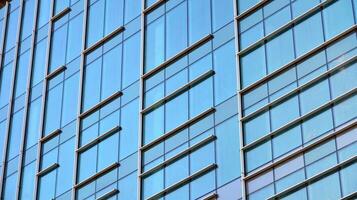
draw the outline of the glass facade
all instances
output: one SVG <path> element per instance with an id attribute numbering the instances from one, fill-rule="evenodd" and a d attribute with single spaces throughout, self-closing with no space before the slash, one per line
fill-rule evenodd
<path id="1" fill-rule="evenodd" d="M 2 0 L 0 11 L 0 200 L 221 200 L 241 200 L 284 199 L 290 200 L 357 199 L 357 0 L 10 0 Z"/>

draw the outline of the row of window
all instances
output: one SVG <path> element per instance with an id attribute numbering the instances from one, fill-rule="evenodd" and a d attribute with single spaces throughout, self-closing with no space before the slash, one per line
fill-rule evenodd
<path id="1" fill-rule="evenodd" d="M 209 34 L 215 32 L 228 23 L 232 21 L 233 17 L 233 6 L 231 0 L 172 0 L 164 3 L 153 11 L 146 15 L 145 30 L 145 72 L 149 71 L 170 58 L 179 52 L 196 42 L 200 39 Z"/>
<path id="2" fill-rule="evenodd" d="M 218 125 L 213 129 L 208 130 L 201 134 L 191 139 L 188 143 L 184 143 L 170 151 L 165 153 L 165 160 L 174 157 L 178 153 L 188 148 L 199 144 L 211 136 L 215 135 L 217 139 L 209 142 L 187 154 L 184 154 L 174 160 L 173 162 L 153 171 L 143 177 L 143 198 L 148 198 L 175 184 L 180 181 L 214 163 L 219 166 L 216 170 L 207 172 L 198 178 L 174 191 L 170 191 L 165 197 L 165 199 L 172 199 L 179 196 L 187 198 L 195 199 L 214 189 L 216 184 L 220 187 L 221 186 L 240 176 L 240 171 L 239 157 L 239 151 L 235 147 L 239 145 L 237 116 L 235 116 Z M 185 130 L 172 137 L 171 143 L 176 143 L 178 138 L 184 138 Z M 163 161 L 162 156 L 151 163 L 144 168 L 152 168 L 149 166 L 155 166 Z M 164 144 L 164 148 L 171 148 L 168 139 Z M 144 157 L 144 163 L 149 155 L 145 152 Z M 191 187 L 191 192 L 187 192 L 189 187 Z M 225 155 L 230 154 L 229 158 Z M 192 131 L 195 128 L 193 124 Z"/>
<path id="3" fill-rule="evenodd" d="M 315 176 L 328 169 L 353 157 L 356 153 L 357 142 L 356 139 L 356 130 L 355 128 L 332 139 L 327 141 L 312 149 L 279 165 L 259 176 L 247 182 L 247 190 L 249 195 L 249 199 L 266 199 L 287 189 L 305 180 Z M 353 180 L 353 176 L 344 176 L 346 175 L 356 168 L 356 164 L 351 165 L 353 166 L 342 169 L 341 174 L 343 176 L 340 183 L 337 181 L 330 182 L 328 191 L 326 186 L 326 190 L 315 190 L 319 192 L 319 194 L 313 192 L 309 194 L 309 199 L 324 198 L 324 199 L 333 197 L 334 191 L 339 191 L 335 194 L 340 194 L 340 185 L 342 185 L 342 194 L 332 199 L 337 199 L 340 197 L 345 196 L 355 191 L 357 187 Z M 291 193 L 287 199 L 306 199 Z"/>
<path id="4" fill-rule="evenodd" d="M 275 135 L 250 149 L 245 151 L 247 172 L 250 172 L 259 167 L 295 149 L 300 148 L 320 138 L 336 129 L 340 125 L 352 120 L 355 120 L 357 115 L 353 108 L 356 106 L 356 100 L 357 96 L 356 94 L 338 103 L 331 108 L 326 109 L 319 113 L 287 129 L 276 135 Z"/>
<path id="5" fill-rule="evenodd" d="M 353 33 L 322 50 L 305 60 L 293 66 L 277 76 L 269 80 L 248 92 L 243 93 L 243 115 L 248 115 L 268 103 L 278 99 L 293 90 L 309 82 L 327 71 L 335 68 L 355 56 L 357 49 L 357 38 L 355 33 Z"/>
<path id="6" fill-rule="evenodd" d="M 322 79 L 318 82 L 299 92 L 294 94 L 270 108 L 256 114 L 253 119 L 243 122 L 244 130 L 244 143 L 248 144 L 258 139 L 263 136 L 275 131 L 294 120 L 307 114 L 325 104 L 331 100 L 333 100 L 356 88 L 357 86 L 355 79 L 357 75 L 357 62 L 348 66 L 342 68 L 336 73 L 327 78 Z M 343 115 L 337 115 L 336 122 L 337 126 L 343 123 L 338 119 L 348 114 L 346 113 Z M 314 138 L 308 137 L 306 134 L 304 138 L 306 142 Z M 319 94 L 319 98 L 316 98 L 316 94 Z"/>
<path id="7" fill-rule="evenodd" d="M 302 22 L 269 40 L 262 45 L 258 46 L 254 49 L 242 55 L 240 60 L 241 64 L 242 82 L 243 88 L 251 84 L 269 74 L 277 70 L 286 64 L 297 58 L 340 33 L 344 31 L 356 23 L 353 14 L 351 0 L 339 0 L 329 5 L 322 10 L 309 17 Z M 253 36 L 258 35 L 250 33 L 249 36 Z M 338 21 L 334 21 L 338 18 L 334 16 L 339 16 Z"/>

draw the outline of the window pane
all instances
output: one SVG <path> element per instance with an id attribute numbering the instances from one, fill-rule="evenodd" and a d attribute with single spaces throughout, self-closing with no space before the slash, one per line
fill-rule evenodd
<path id="1" fill-rule="evenodd" d="M 209 0 L 188 0 L 188 7 L 189 11 L 188 15 L 189 19 L 188 23 L 189 25 L 189 44 L 192 44 L 211 32 L 211 27 L 210 4 Z"/>
<path id="2" fill-rule="evenodd" d="M 329 110 L 323 112 L 307 120 L 303 123 L 303 133 L 304 143 L 308 142 L 313 139 L 323 134 L 332 129 L 333 126 L 332 115 L 330 108 Z"/>
<path id="3" fill-rule="evenodd" d="M 294 51 L 293 40 L 292 31 L 290 30 L 278 36 L 266 44 L 267 52 L 268 73 L 270 73 L 278 69 L 289 62 L 294 59 Z"/>
<path id="4" fill-rule="evenodd" d="M 140 59 L 138 59 L 140 56 L 140 32 L 139 32 L 124 42 L 123 49 L 123 80 L 122 85 L 123 83 L 123 88 L 125 88 L 137 80 L 138 80 L 140 72 Z"/>
<path id="5" fill-rule="evenodd" d="M 147 26 L 145 42 L 145 70 L 146 72 L 152 69 L 160 64 L 164 61 L 165 56 L 164 52 L 165 46 L 164 48 L 165 42 L 163 38 L 164 38 L 164 17 L 161 17 L 154 22 Z M 178 32 L 175 28 L 174 31 Z"/>
<path id="6" fill-rule="evenodd" d="M 166 58 L 169 58 L 173 56 L 182 50 L 187 47 L 187 10 L 186 3 L 182 3 L 177 7 L 167 13 L 166 23 L 167 29 L 166 28 L 167 33 L 166 34 L 167 38 L 166 45 Z"/>
<path id="7" fill-rule="evenodd" d="M 316 47 L 324 41 L 323 34 L 321 16 L 320 12 L 305 20 L 294 28 L 295 38 L 296 51 L 297 57 L 298 57 L 306 53 Z"/>
<path id="8" fill-rule="evenodd" d="M 271 145 L 270 141 L 267 141 L 251 150 L 247 151 L 246 156 L 246 163 L 247 171 L 249 172 L 264 164 L 268 162 L 272 159 L 271 146 Z"/>
<path id="9" fill-rule="evenodd" d="M 233 6 L 233 1 L 231 0 L 212 0 L 213 16 L 213 20 L 212 18 L 213 24 L 213 31 L 215 31 L 217 30 L 228 23 L 228 22 L 232 21 L 234 17 Z"/>
<path id="10" fill-rule="evenodd" d="M 317 108 L 325 103 L 330 100 L 329 87 L 328 80 L 324 80 L 313 86 L 303 91 L 300 96 L 301 104 L 301 114 L 303 115 L 307 113 L 312 111 L 312 110 Z M 320 96 L 318 97 L 320 98 L 316 98 L 316 95 Z"/>
<path id="11" fill-rule="evenodd" d="M 272 108 L 271 111 L 271 118 L 272 130 L 275 130 L 281 127 L 291 121 L 299 117 L 299 110 L 298 97 L 294 96 L 277 106 Z"/>
<path id="12" fill-rule="evenodd" d="M 340 191 L 339 178 L 338 173 L 334 173 L 334 174 L 328 176 L 312 184 L 308 187 L 308 194 L 309 198 L 314 199 L 339 199 L 341 196 Z"/>
<path id="13" fill-rule="evenodd" d="M 241 64 L 242 76 L 241 74 L 242 84 L 243 88 L 253 83 L 266 75 L 265 55 L 264 46 L 261 46 L 248 54 L 243 56 L 241 59 Z"/>
<path id="14" fill-rule="evenodd" d="M 164 133 L 164 111 L 163 106 L 162 106 L 145 115 L 144 120 L 144 143 L 146 144 L 160 136 Z"/>
<path id="15" fill-rule="evenodd" d="M 106 1 L 100 0 L 102 1 L 98 1 L 90 6 L 89 11 L 88 17 L 87 32 L 87 47 L 89 47 L 93 44 L 98 41 L 103 37 L 104 27 L 104 2 Z"/>
<path id="16" fill-rule="evenodd" d="M 269 112 L 264 112 L 258 116 L 244 123 L 244 133 L 245 139 L 244 143 L 247 144 L 248 144 L 261 137 L 264 135 L 268 134 L 270 131 Z"/>
<path id="17" fill-rule="evenodd" d="M 327 40 L 335 36 L 341 32 L 348 28 L 354 24 L 353 13 L 351 2 L 351 0 L 340 0 L 335 2 L 323 10 L 324 24 L 325 31 L 326 37 Z M 337 19 L 336 16 L 340 16 Z"/>
<path id="18" fill-rule="evenodd" d="M 120 90 L 121 78 L 121 67 L 122 61 L 121 57 L 122 53 L 122 46 L 120 45 L 103 55 L 102 75 L 101 98 L 102 99 L 104 99 L 108 97 L 116 92 Z"/>
<path id="19" fill-rule="evenodd" d="M 63 127 L 64 126 L 76 118 L 77 112 L 78 95 L 79 83 L 79 75 L 78 73 L 66 80 L 64 84 L 63 105 L 63 109 L 61 126 Z"/>

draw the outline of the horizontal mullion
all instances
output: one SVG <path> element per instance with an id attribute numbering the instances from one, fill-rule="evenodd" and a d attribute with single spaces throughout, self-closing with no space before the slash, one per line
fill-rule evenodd
<path id="1" fill-rule="evenodd" d="M 180 181 L 179 181 L 171 186 L 170 186 L 162 191 L 157 193 L 147 199 L 149 200 L 153 200 L 157 199 L 162 196 L 163 196 L 188 183 L 192 180 L 193 180 L 202 176 L 210 171 L 211 171 L 218 167 L 217 166 L 216 164 L 211 164 L 197 172 L 184 179 Z"/>
<path id="2" fill-rule="evenodd" d="M 54 71 L 49 74 L 44 78 L 47 80 L 49 80 L 53 78 L 59 74 L 67 69 L 68 68 L 64 65 L 62 65 L 59 67 Z"/>
<path id="3" fill-rule="evenodd" d="M 317 5 L 309 10 L 303 14 L 285 24 L 278 28 L 274 31 L 271 33 L 260 39 L 256 42 L 250 45 L 244 49 L 237 53 L 240 55 L 240 56 L 250 51 L 263 44 L 269 40 L 286 31 L 293 26 L 303 21 L 307 18 L 311 16 L 321 9 L 323 9 L 325 5 L 336 0 L 327 0 Z"/>
<path id="4" fill-rule="evenodd" d="M 157 165 L 145 172 L 140 175 L 143 178 L 173 163 L 183 157 L 191 153 L 209 143 L 217 139 L 215 135 L 212 135 L 202 140 L 198 143 L 178 153 L 174 156 Z"/>
<path id="5" fill-rule="evenodd" d="M 118 194 L 119 192 L 119 190 L 118 189 L 114 189 L 112 190 L 107 193 L 106 193 L 103 195 L 97 198 L 96 200 L 104 200 L 108 199 L 113 196 Z"/>
<path id="6" fill-rule="evenodd" d="M 115 99 L 120 97 L 124 94 L 120 91 L 117 92 L 112 95 L 108 97 L 91 108 L 84 112 L 79 115 L 79 118 L 83 119 L 84 118 L 89 115 L 95 112 L 101 108 L 115 100 Z"/>
<path id="7" fill-rule="evenodd" d="M 85 49 L 82 53 L 84 55 L 89 53 L 96 49 L 103 44 L 124 31 L 125 31 L 125 27 L 123 26 L 120 27 L 110 33 L 109 34 L 98 41 L 91 46 Z"/>
<path id="8" fill-rule="evenodd" d="M 40 139 L 39 138 L 39 143 L 44 143 L 48 141 L 53 138 L 62 133 L 62 130 L 61 129 L 57 129 L 55 130 L 49 134 L 45 136 Z"/>
<path id="9" fill-rule="evenodd" d="M 117 132 L 121 131 L 123 129 L 119 126 L 117 126 L 115 127 L 103 134 L 102 134 L 96 138 L 86 144 L 82 146 L 76 150 L 79 153 L 81 153 L 96 145 L 107 138 L 111 136 Z"/>
<path id="10" fill-rule="evenodd" d="M 354 56 L 335 67 L 329 70 L 318 76 L 306 83 L 292 90 L 286 94 L 271 102 L 261 107 L 252 113 L 241 118 L 241 121 L 246 121 L 253 118 L 262 112 L 263 112 L 272 107 L 280 103 L 286 99 L 299 92 L 300 92 L 306 88 L 307 88 L 320 81 L 324 78 L 326 78 L 339 70 L 347 65 L 351 64 L 357 60 L 357 56 Z"/>
<path id="11" fill-rule="evenodd" d="M 217 193 L 213 193 L 209 195 L 202 199 L 203 200 L 217 200 L 219 196 Z"/>
<path id="12" fill-rule="evenodd" d="M 58 168 L 59 166 L 59 164 L 57 163 L 55 163 L 53 164 L 37 173 L 37 175 L 38 177 L 43 176 Z"/>
<path id="13" fill-rule="evenodd" d="M 108 173 L 116 168 L 117 168 L 121 165 L 117 162 L 114 163 L 97 173 L 84 180 L 79 183 L 78 183 L 75 185 L 74 186 L 75 189 L 78 189 L 90 183 L 91 182 L 92 182 L 98 178 Z"/>
<path id="14" fill-rule="evenodd" d="M 357 198 L 357 191 L 353 192 L 352 193 L 341 198 L 340 200 L 350 200 L 356 198 Z"/>
<path id="15" fill-rule="evenodd" d="M 198 84 L 202 82 L 215 74 L 215 72 L 214 70 L 210 70 L 190 82 L 177 89 L 170 94 L 163 98 L 157 101 L 148 107 L 141 111 L 142 114 L 145 114 L 151 111 L 169 101 L 173 99 L 179 95 L 193 87 Z"/>
<path id="16" fill-rule="evenodd" d="M 329 175 L 339 170 L 348 165 L 355 163 L 357 160 L 357 156 L 354 156 L 340 163 L 321 172 L 320 173 L 297 184 L 288 188 L 281 192 L 267 199 L 269 200 L 273 200 L 278 199 L 283 196 L 288 194 L 300 188 L 308 186 L 310 183 L 315 182 L 323 178 L 324 177 Z"/>
<path id="17" fill-rule="evenodd" d="M 315 115 L 321 112 L 329 107 L 334 105 L 347 98 L 357 93 L 357 88 L 354 88 L 343 94 L 339 96 L 334 99 L 329 101 L 324 104 L 301 116 L 288 123 L 273 131 L 267 134 L 248 144 L 242 147 L 242 150 L 246 151 L 246 150 L 250 149 L 255 146 L 256 146 L 264 141 L 281 132 L 289 128 L 294 126 L 310 117 Z"/>
<path id="18" fill-rule="evenodd" d="M 273 161 L 272 163 L 249 174 L 241 178 L 246 181 L 254 178 L 270 170 L 279 165 L 280 165 L 289 160 L 296 157 L 301 154 L 306 152 L 323 143 L 339 135 L 344 133 L 349 130 L 356 128 L 357 128 L 357 120 L 354 121 L 346 125 L 341 128 L 337 129 L 333 132 L 322 137 L 312 143 L 309 144 L 301 148 L 289 153 L 278 159 Z"/>
<path id="19" fill-rule="evenodd" d="M 173 56 L 164 62 L 153 69 L 149 71 L 142 75 L 142 79 L 146 79 L 151 76 L 155 74 L 161 70 L 167 67 L 167 65 L 171 64 L 189 53 L 198 48 L 209 41 L 213 39 L 215 37 L 211 34 L 208 34 L 208 35 L 199 40 L 190 46 Z"/>
<path id="20" fill-rule="evenodd" d="M 184 129 L 197 122 L 203 118 L 215 112 L 216 110 L 216 109 L 212 107 L 203 112 L 189 120 L 183 123 L 177 127 L 170 131 L 163 134 L 163 135 L 149 143 L 145 145 L 140 148 L 141 151 L 144 151 L 152 147 L 168 138 L 172 136 L 178 132 Z"/>
<path id="21" fill-rule="evenodd" d="M 260 2 L 256 4 L 252 7 L 235 17 L 236 20 L 239 21 L 248 16 L 252 14 L 257 11 L 257 10 L 261 8 L 271 1 L 273 0 L 261 0 Z"/>
<path id="22" fill-rule="evenodd" d="M 271 79 L 279 75 L 287 70 L 291 67 L 308 58 L 317 53 L 321 50 L 327 47 L 337 41 L 341 39 L 351 33 L 355 32 L 357 29 L 357 25 L 352 26 L 336 36 L 316 47 L 310 51 L 304 54 L 276 70 L 260 79 L 248 86 L 240 90 L 239 93 L 243 94 L 257 87 Z"/>
<path id="23" fill-rule="evenodd" d="M 65 15 L 71 11 L 71 8 L 69 7 L 67 7 L 60 12 L 51 18 L 52 23 L 53 23 L 57 20 L 61 18 Z"/>
<path id="24" fill-rule="evenodd" d="M 146 15 L 153 11 L 167 1 L 168 0 L 159 0 L 157 1 L 153 4 L 150 6 L 146 8 L 141 12 L 145 15 Z"/>

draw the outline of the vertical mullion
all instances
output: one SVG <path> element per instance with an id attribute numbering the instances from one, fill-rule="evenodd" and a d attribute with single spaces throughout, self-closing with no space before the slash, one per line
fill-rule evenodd
<path id="1" fill-rule="evenodd" d="M 2 65 L 3 61 L 4 47 L 6 35 L 7 24 L 9 7 L 9 2 L 6 2 L 5 12 L 4 12 L 3 27 L 0 50 L 0 74 L 1 72 L 3 67 Z M 3 148 L 3 152 L 0 152 L 3 154 L 2 164 L 2 168 L 0 174 L 0 196 L 3 196 L 2 193 L 3 184 L 5 168 L 6 158 L 7 151 L 8 135 L 6 134 L 3 143 L 4 141 Z M 9 120 L 8 118 L 5 120 Z"/>
<path id="2" fill-rule="evenodd" d="M 83 19 L 82 30 L 82 42 L 80 68 L 79 90 L 78 99 L 77 106 L 78 104 L 77 115 L 76 130 L 74 154 L 73 177 L 72 176 L 74 185 L 76 185 L 77 181 L 78 168 L 78 164 L 79 152 L 75 151 L 79 148 L 80 138 L 80 136 L 81 118 L 79 117 L 81 113 L 82 103 L 83 90 L 84 72 L 85 58 L 85 54 L 83 53 L 86 47 L 86 38 L 88 15 L 89 0 L 85 0 L 84 3 Z M 72 190 L 71 199 L 76 199 L 76 190 L 74 187 Z"/>
<path id="3" fill-rule="evenodd" d="M 40 122 L 39 135 L 39 139 L 37 149 L 36 171 L 36 174 L 41 170 L 40 169 L 41 157 L 42 145 L 40 141 L 43 135 L 43 131 L 45 115 L 46 103 L 46 99 L 47 87 L 49 79 L 45 78 L 48 74 L 49 70 L 49 60 L 51 48 L 52 30 L 53 21 L 51 19 L 52 15 L 53 17 L 54 8 L 54 0 L 51 0 L 50 4 L 50 10 L 48 26 L 47 46 L 46 53 L 45 64 L 45 68 L 44 79 L 43 78 L 44 84 L 42 92 L 42 101 Z M 34 184 L 35 188 L 34 189 L 34 199 L 38 199 L 37 198 L 39 187 L 39 176 L 36 175 Z"/>
<path id="4" fill-rule="evenodd" d="M 137 199 L 140 200 L 142 199 L 141 194 L 142 196 L 142 180 L 140 174 L 141 176 L 142 170 L 142 153 L 141 148 L 143 144 L 143 115 L 141 111 L 145 108 L 143 108 L 144 102 L 144 82 L 143 77 L 142 79 L 144 73 L 145 53 L 145 13 L 143 12 L 145 9 L 145 0 L 141 0 L 142 7 L 141 18 L 140 49 L 140 81 L 139 92 L 140 90 L 139 97 L 139 117 L 138 140 L 138 159 L 137 164 L 138 162 L 137 171 L 138 176 L 137 181 Z"/>
<path id="5" fill-rule="evenodd" d="M 5 177 L 7 165 L 6 163 L 7 157 L 7 151 L 9 143 L 10 136 L 10 132 L 12 121 L 12 114 L 14 98 L 13 97 L 15 92 L 16 76 L 18 58 L 19 44 L 21 28 L 21 24 L 23 11 L 23 5 L 24 0 L 21 0 L 20 4 L 18 9 L 19 9 L 19 13 L 17 23 L 17 27 L 16 40 L 14 52 L 14 60 L 12 64 L 13 66 L 12 74 L 10 91 L 9 100 L 9 104 L 7 116 L 7 120 L 5 142 L 6 140 L 4 147 L 6 152 L 3 156 L 2 175 L 2 180 L 0 192 L 0 196 L 4 196 L 3 191 L 4 193 L 3 189 L 6 183 L 5 181 L 6 177 Z M 8 13 L 10 4 L 11 3 L 7 2 L 7 10 L 6 14 L 7 16 L 11 14 L 12 13 Z M 4 48 L 5 47 L 4 42 L 2 46 L 2 52 Z M 4 56 L 4 52 L 3 51 L 2 56 L 3 57 Z M 2 65 L 2 61 L 1 59 L 1 63 Z"/>
<path id="6" fill-rule="evenodd" d="M 22 173 L 22 167 L 24 156 L 26 149 L 25 144 L 26 146 L 26 136 L 27 124 L 28 120 L 27 118 L 30 100 L 31 81 L 32 73 L 33 61 L 34 51 L 36 39 L 36 30 L 37 24 L 38 10 L 39 0 L 35 0 L 34 13 L 34 18 L 31 42 L 30 53 L 30 58 L 28 66 L 27 81 L 25 103 L 23 118 L 23 122 L 20 151 L 18 167 L 18 180 L 17 185 L 16 198 L 14 199 L 20 199 L 20 194 L 22 178 L 21 179 Z"/>
<path id="7" fill-rule="evenodd" d="M 242 89 L 241 80 L 240 58 L 240 57 L 238 53 L 240 51 L 239 42 L 239 28 L 238 23 L 240 22 L 239 19 L 235 18 L 234 26 L 236 54 L 236 71 L 237 89 L 238 87 L 237 96 L 237 100 L 238 106 L 237 104 L 238 114 L 239 131 L 240 149 L 240 158 L 241 174 L 240 178 L 241 180 L 242 200 L 246 200 L 247 191 L 246 190 L 246 182 L 244 178 L 246 174 L 245 165 L 245 157 L 243 148 L 244 144 L 243 129 L 243 124 L 242 120 L 241 120 L 243 116 L 242 99 L 242 93 L 239 91 Z M 237 0 L 233 0 L 234 10 L 234 15 L 237 16 L 238 14 L 238 5 Z"/>

